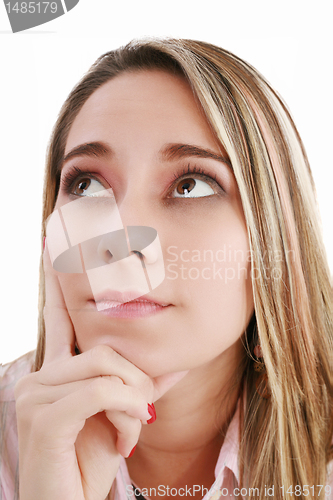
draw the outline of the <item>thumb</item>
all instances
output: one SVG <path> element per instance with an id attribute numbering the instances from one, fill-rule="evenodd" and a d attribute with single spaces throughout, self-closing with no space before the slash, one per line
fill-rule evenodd
<path id="1" fill-rule="evenodd" d="M 160 398 L 170 389 L 186 376 L 189 370 L 185 370 L 187 371 L 175 372 L 159 376 L 154 379 L 154 402 Z"/>

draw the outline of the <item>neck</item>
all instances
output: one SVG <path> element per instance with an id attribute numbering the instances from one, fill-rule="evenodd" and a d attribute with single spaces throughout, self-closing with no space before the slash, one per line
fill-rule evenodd
<path id="1" fill-rule="evenodd" d="M 202 480 L 202 484 L 210 486 L 214 480 L 215 465 L 224 439 L 227 428 L 236 408 L 239 387 L 230 387 L 235 368 L 240 361 L 237 349 L 226 351 L 212 362 L 190 371 L 178 384 L 171 389 L 159 400 L 155 404 L 157 419 L 152 425 L 144 425 L 140 435 L 140 439 L 134 454 L 127 462 L 130 476 L 139 487 L 157 486 L 161 484 L 168 484 L 178 488 L 180 484 L 190 484 L 192 475 L 195 481 Z"/>

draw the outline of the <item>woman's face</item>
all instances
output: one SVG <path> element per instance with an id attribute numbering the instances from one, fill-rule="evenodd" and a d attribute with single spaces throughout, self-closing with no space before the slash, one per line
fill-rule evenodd
<path id="1" fill-rule="evenodd" d="M 82 149 L 67 160 L 62 167 L 62 180 L 70 173 L 71 184 L 66 189 L 62 182 L 55 208 L 85 197 L 99 189 L 111 189 L 124 227 L 133 226 L 148 226 L 156 229 L 164 258 L 165 278 L 159 285 L 143 298 L 150 298 L 168 306 L 153 309 L 153 313 L 148 313 L 146 308 L 140 317 L 123 317 L 97 310 L 93 291 L 86 273 L 78 274 L 58 273 L 65 301 L 74 326 L 79 349 L 83 352 L 99 344 L 107 344 L 152 377 L 170 372 L 192 369 L 205 364 L 209 366 L 224 365 L 240 356 L 242 347 L 240 340 L 253 312 L 253 301 L 250 277 L 249 244 L 238 188 L 225 151 L 220 147 L 187 83 L 181 78 L 158 70 L 123 73 L 102 86 L 88 99 L 74 121 L 69 133 L 64 156 L 79 146 L 88 143 L 103 143 L 103 148 L 96 148 L 93 156 Z M 143 259 L 149 258 L 142 249 Z M 109 290 L 116 288 L 110 283 Z"/>

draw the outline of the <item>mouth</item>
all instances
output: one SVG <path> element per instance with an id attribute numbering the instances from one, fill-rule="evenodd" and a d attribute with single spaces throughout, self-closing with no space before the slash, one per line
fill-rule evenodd
<path id="1" fill-rule="evenodd" d="M 171 304 L 165 303 L 154 298 L 150 297 L 143 297 L 136 291 L 130 291 L 123 293 L 116 291 L 106 291 L 96 296 L 94 301 L 91 301 L 99 313 L 110 317 L 123 318 L 138 318 L 146 317 L 160 313 L 170 308 Z"/>

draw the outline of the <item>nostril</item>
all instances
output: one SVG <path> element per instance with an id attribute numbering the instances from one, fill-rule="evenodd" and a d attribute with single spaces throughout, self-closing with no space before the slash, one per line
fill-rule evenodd
<path id="1" fill-rule="evenodd" d="M 133 251 L 129 252 L 132 254 L 136 254 L 139 258 L 143 266 L 144 267 L 145 267 L 144 256 L 141 252 L 137 251 Z"/>
<path id="2" fill-rule="evenodd" d="M 112 258 L 113 258 L 113 254 L 109 251 L 111 250 L 106 249 L 105 252 L 105 259 L 108 263 L 111 262 Z"/>

